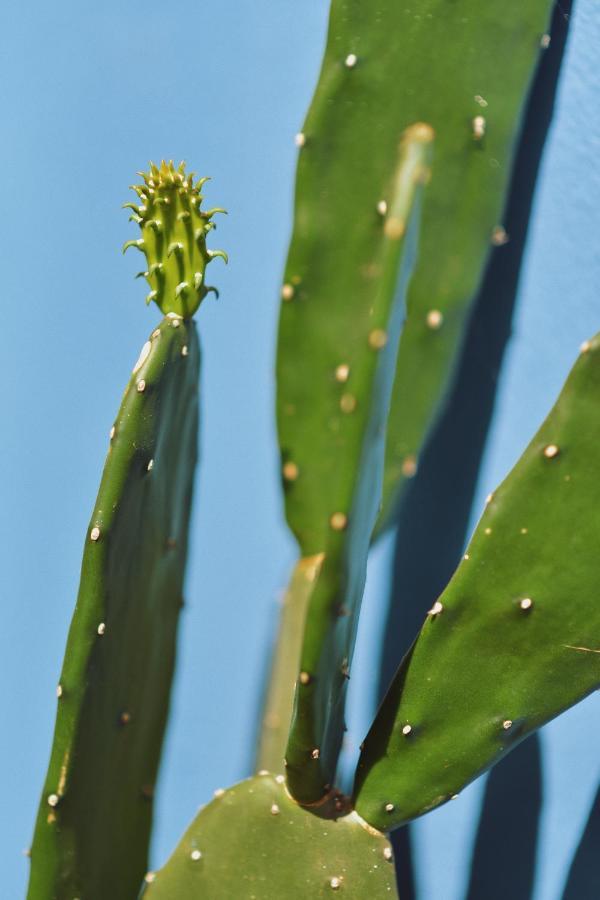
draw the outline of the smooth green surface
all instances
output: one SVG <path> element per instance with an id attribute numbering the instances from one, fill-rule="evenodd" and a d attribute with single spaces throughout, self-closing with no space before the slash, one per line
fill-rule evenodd
<path id="1" fill-rule="evenodd" d="M 288 796 L 283 785 L 270 775 L 262 774 L 222 792 L 200 812 L 163 870 L 148 876 L 143 900 L 266 900 L 314 900 L 339 896 L 354 900 L 397 898 L 390 846 L 384 836 L 367 829 L 354 813 L 336 820 L 320 818 L 295 804 Z"/>
<path id="2" fill-rule="evenodd" d="M 142 251 L 146 258 L 147 269 L 138 274 L 146 279 L 151 289 L 146 298 L 147 303 L 154 301 L 165 315 L 172 312 L 187 318 L 193 315 L 208 292 L 218 293 L 215 288 L 205 285 L 205 268 L 212 258 L 220 257 L 227 261 L 227 255 L 221 250 L 207 250 L 205 237 L 215 226 L 211 219 L 216 212 L 225 213 L 223 209 L 217 208 L 206 211 L 201 209 L 201 187 L 209 178 L 200 178 L 195 186 L 193 182 L 194 173 L 186 173 L 183 161 L 176 169 L 171 161 L 168 165 L 163 161 L 159 168 L 151 163 L 149 173 L 139 172 L 144 184 L 132 186 L 140 200 L 139 206 L 133 203 L 124 204 L 133 211 L 129 219 L 139 224 L 142 234 L 140 239 L 127 241 L 123 247 L 123 252 L 132 247 Z"/>
<path id="3" fill-rule="evenodd" d="M 283 598 L 279 625 L 264 704 L 255 768 L 259 770 L 282 771 L 284 764 L 285 751 L 292 713 L 294 690 L 298 673 L 304 623 L 308 604 L 323 561 L 322 555 L 300 559 L 295 567 L 288 587 Z"/>
<path id="4" fill-rule="evenodd" d="M 29 900 L 132 900 L 147 867 L 147 851 L 152 815 L 152 799 L 167 712 L 174 661 L 177 621 L 181 606 L 193 477 L 197 454 L 199 347 L 195 325 L 172 315 L 164 319 L 145 346 L 128 385 L 115 424 L 98 496 L 86 537 L 78 599 L 69 634 L 60 684 L 54 742 L 33 840 Z"/>
<path id="5" fill-rule="evenodd" d="M 315 398 L 328 404 L 330 417 L 327 424 L 327 457 L 337 464 L 323 542 L 324 560 L 313 589 L 306 617 L 291 731 L 286 752 L 288 786 L 296 799 L 307 804 L 318 801 L 332 787 L 344 728 L 344 702 L 366 573 L 367 556 L 381 496 L 386 428 L 399 338 L 405 314 L 405 298 L 416 255 L 422 185 L 428 178 L 433 136 L 430 126 L 420 123 L 407 128 L 396 151 L 396 164 L 387 189 L 388 214 L 379 224 L 376 262 L 379 286 L 368 315 L 347 320 L 353 349 L 348 356 L 333 356 Z M 290 464 L 297 465 L 293 479 L 288 479 L 288 497 L 302 497 L 314 473 L 292 454 L 283 467 L 284 478 Z M 348 365 L 348 370 L 336 370 L 336 363 Z M 314 387 L 309 376 L 305 387 Z"/>
<path id="6" fill-rule="evenodd" d="M 359 763 L 355 788 L 356 808 L 374 827 L 389 829 L 430 810 L 450 798 L 534 730 L 600 686 L 600 606 L 598 602 L 600 531 L 600 479 L 597 472 L 600 441 L 600 336 L 586 342 L 553 410 L 511 473 L 490 499 L 464 558 L 440 600 L 442 608 L 432 609 L 415 644 L 404 660 L 367 737 Z"/>
<path id="7" fill-rule="evenodd" d="M 520 119 L 552 5 L 550 0 L 511 0 L 501 5 L 473 0 L 425 0 L 417 5 L 388 0 L 333 0 L 327 48 L 318 86 L 303 131 L 297 177 L 294 229 L 284 277 L 284 299 L 293 289 L 293 299 L 282 303 L 278 355 L 278 424 L 282 456 L 299 464 L 298 490 L 286 494 L 286 517 L 305 554 L 321 553 L 327 541 L 328 516 L 345 498 L 355 462 L 353 453 L 339 450 L 340 427 L 333 373 L 339 363 L 349 364 L 352 373 L 347 387 L 366 403 L 354 374 L 364 330 L 381 287 L 377 263 L 382 228 L 377 203 L 389 199 L 387 189 L 400 135 L 409 124 L 421 121 L 431 124 L 437 136 L 432 180 L 425 200 L 418 262 L 408 295 L 408 315 L 402 335 L 388 434 L 383 520 L 388 518 L 402 479 L 414 472 L 416 459 L 446 390 L 468 314 L 490 252 L 493 230 L 500 224 Z"/>

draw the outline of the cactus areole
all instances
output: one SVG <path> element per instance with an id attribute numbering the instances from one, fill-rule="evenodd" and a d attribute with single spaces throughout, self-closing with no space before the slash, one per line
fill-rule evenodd
<path id="1" fill-rule="evenodd" d="M 150 171 L 138 173 L 145 183 L 131 186 L 139 198 L 139 204 L 128 203 L 123 206 L 132 210 L 131 220 L 140 226 L 142 234 L 140 239 L 127 241 L 123 247 L 123 252 L 132 247 L 142 250 L 146 258 L 147 268 L 136 277 L 145 277 L 151 287 L 145 302 L 155 301 L 164 315 L 174 313 L 185 318 L 193 316 L 205 296 L 212 291 L 218 296 L 216 288 L 205 285 L 205 272 L 207 264 L 215 257 L 222 257 L 227 263 L 227 254 L 221 250 L 209 250 L 206 246 L 206 235 L 216 227 L 212 219 L 214 213 L 226 213 L 221 207 L 203 211 L 201 188 L 209 179 L 205 177 L 193 183 L 194 173 L 186 173 L 184 161 L 176 169 L 172 162 L 162 161 L 160 168 L 150 162 Z"/>

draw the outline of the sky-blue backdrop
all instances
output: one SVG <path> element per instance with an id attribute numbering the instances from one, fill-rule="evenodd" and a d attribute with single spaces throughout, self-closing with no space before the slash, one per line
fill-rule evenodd
<path id="1" fill-rule="evenodd" d="M 132 279 L 138 261 L 120 256 L 120 244 L 133 233 L 121 208 L 134 172 L 152 158 L 185 158 L 194 169 L 213 176 L 207 203 L 230 209 L 213 243 L 230 251 L 231 267 L 212 274 L 222 291 L 221 301 L 207 300 L 199 318 L 204 347 L 202 461 L 175 696 L 159 795 L 153 865 L 161 863 L 199 804 L 246 772 L 256 698 L 278 597 L 295 552 L 282 520 L 273 419 L 273 358 L 279 283 L 290 226 L 295 150 L 293 141 L 311 96 L 323 48 L 328 4 L 322 0 L 224 0 L 217 4 L 184 0 L 91 4 L 6 3 L 0 15 L 0 82 L 3 86 L 0 242 L 2 249 L 2 439 L 0 446 L 0 588 L 3 600 L 0 659 L 4 696 L 0 742 L 2 898 L 22 897 L 28 868 L 25 857 L 48 754 L 55 709 L 55 688 L 76 591 L 83 537 L 95 496 L 111 423 L 128 373 L 158 313 L 143 304 L 143 287 Z M 577 0 L 555 121 L 545 156 L 516 322 L 476 505 L 511 465 L 551 403 L 583 339 L 600 328 L 598 231 L 600 127 L 599 119 L 600 75 L 593 55 L 600 43 L 600 14 L 594 0 Z M 600 773 L 598 699 L 592 698 L 544 730 L 546 801 L 537 900 L 555 900 Z M 460 800 L 422 820 L 417 827 L 422 900 L 458 900 L 480 787 L 475 784 Z M 369 698 L 374 685 L 371 647 L 379 632 L 389 546 L 382 545 L 374 555 L 355 671 L 365 672 L 352 683 L 357 702 Z M 367 722 L 355 711 L 350 736 L 356 745 Z"/>

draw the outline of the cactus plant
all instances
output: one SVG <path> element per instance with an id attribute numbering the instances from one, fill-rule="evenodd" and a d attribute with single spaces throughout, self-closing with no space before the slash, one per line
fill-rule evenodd
<path id="1" fill-rule="evenodd" d="M 594 535 L 578 525 L 595 521 L 598 492 L 592 463 L 599 434 L 600 336 L 588 341 L 547 421 L 502 486 L 495 492 L 455 574 L 428 614 L 366 737 L 350 797 L 337 782 L 347 685 L 372 539 L 408 509 L 403 491 L 449 397 L 471 314 L 492 250 L 508 240 L 501 223 L 529 86 L 543 47 L 550 0 L 528 0 L 507 12 L 467 1 L 458 11 L 441 0 L 429 0 L 417 15 L 386 0 L 374 11 L 358 0 L 333 0 L 329 39 L 317 94 L 297 143 L 300 150 L 295 226 L 284 277 L 277 366 L 277 411 L 286 517 L 301 551 L 286 596 L 264 708 L 255 775 L 221 791 L 200 811 L 162 870 L 147 872 L 152 800 L 167 713 L 183 584 L 198 424 L 199 343 L 192 317 L 207 294 L 206 265 L 225 252 L 205 247 L 216 210 L 202 211 L 200 187 L 182 165 L 152 165 L 135 189 L 140 203 L 127 205 L 143 236 L 124 244 L 145 254 L 144 277 L 164 318 L 142 350 L 123 398 L 85 546 L 80 591 L 67 645 L 53 748 L 33 842 L 29 900 L 175 897 L 254 900 L 330 896 L 332 890 L 353 898 L 408 896 L 396 887 L 388 832 L 444 802 L 548 720 L 600 685 L 594 597 Z M 538 743 L 528 742 L 510 759 L 518 769 L 525 754 L 534 772 L 528 818 L 520 821 L 518 900 L 525 900 L 531 889 L 539 797 Z M 497 819 L 489 810 L 511 772 L 502 763 L 489 782 L 468 896 L 492 898 L 486 850 Z M 573 868 L 570 885 L 577 882 L 589 835 Z"/>
<path id="2" fill-rule="evenodd" d="M 402 331 L 389 416 L 381 507 L 375 534 L 388 523 L 402 483 L 416 472 L 417 456 L 445 396 L 471 308 L 492 244 L 501 245 L 507 238 L 499 224 L 523 108 L 547 23 L 548 2 L 521 4 L 510 19 L 494 10 L 467 18 L 468 9 L 442 14 L 436 1 L 406 25 L 408 11 L 393 3 L 383 4 L 376 17 L 366 19 L 363 5 L 353 0 L 332 3 L 329 38 L 319 84 L 305 124 L 296 142 L 300 145 L 296 221 L 284 277 L 278 353 L 278 422 L 288 523 L 298 540 L 303 557 L 325 552 L 323 575 L 331 568 L 332 516 L 346 522 L 351 494 L 350 468 L 371 463 L 351 455 L 352 443 L 357 448 L 365 401 L 355 375 L 359 342 L 378 297 L 393 294 L 396 284 L 379 268 L 377 215 L 391 223 L 391 205 L 385 188 L 399 131 L 413 121 L 427 122 L 443 136 L 436 144 L 434 167 L 424 206 L 422 238 L 407 294 L 407 314 Z M 343 724 L 343 688 L 338 669 L 350 666 L 352 642 L 332 656 L 330 638 L 315 646 L 315 630 L 334 633 L 330 610 L 343 607 L 354 617 L 355 602 L 347 603 L 343 591 L 353 593 L 350 576 L 323 592 L 316 588 L 311 595 L 290 739 L 286 753 L 290 789 L 299 800 L 316 803 L 333 781 Z M 423 77 L 424 46 L 441 69 Z M 494 32 L 495 53 L 489 54 L 482 36 Z M 320 725 L 314 707 L 333 711 Z M 351 138 L 359 120 L 365 143 Z M 314 361 L 298 379 L 298 368 L 307 357 Z M 363 210 L 349 234 L 343 223 L 356 219 L 355 209 Z M 362 515 L 360 525 L 372 535 L 374 526 Z M 358 571 L 360 554 L 353 548 L 353 571 Z M 425 84 L 419 92 L 406 91 L 406 84 Z M 323 674 L 335 658 L 338 671 Z M 312 750 L 320 751 L 318 766 L 313 765 Z M 344 386 L 336 395 L 333 376 Z M 394 32 L 402 46 L 388 39 Z M 454 77 L 443 77 L 450 66 Z M 350 103 L 355 115 L 345 115 Z"/>
<path id="3" fill-rule="evenodd" d="M 355 803 L 360 819 L 348 812 L 347 799 L 334 792 L 327 798 L 339 823 L 364 821 L 382 833 L 446 800 L 485 767 L 507 753 L 532 730 L 600 685 L 600 669 L 592 639 L 598 626 L 594 619 L 594 533 L 576 528 L 577 520 L 590 521 L 597 505 L 597 480 L 590 464 L 598 438 L 598 418 L 593 414 L 600 398 L 600 335 L 583 345 L 582 352 L 552 412 L 507 480 L 489 499 L 487 511 L 451 584 L 429 613 L 420 638 L 409 653 L 368 736 L 357 772 Z M 255 858 L 247 834 L 272 847 L 278 862 L 265 868 L 249 862 L 240 878 L 239 892 L 267 898 L 281 896 L 286 884 L 303 885 L 320 897 L 327 884 L 320 864 L 314 877 L 310 867 L 319 859 L 321 835 L 314 834 L 308 862 L 295 851 L 290 861 L 280 845 L 281 836 L 265 838 L 269 814 L 291 813 L 287 826 L 300 829 L 303 815 L 319 823 L 313 804 L 303 811 L 275 788 L 278 781 L 265 773 L 233 790 L 226 812 L 217 807 L 224 792 L 199 816 L 162 872 L 150 878 L 149 897 L 168 897 L 184 891 L 191 897 L 224 897 L 234 889 L 226 874 L 244 851 Z M 346 884 L 349 896 L 355 896 L 350 869 L 328 881 L 331 888 Z M 240 839 L 231 809 L 246 795 Z M 217 834 L 235 835 L 225 853 Z M 363 878 L 376 845 L 364 851 Z M 523 578 L 537 589 L 524 596 Z M 364 896 L 366 881 L 358 879 L 358 896 Z M 559 672 L 550 690 L 547 671 Z M 390 888 L 385 883 L 377 888 L 383 897 Z"/>
<path id="4" fill-rule="evenodd" d="M 318 503 L 324 507 L 313 521 L 324 558 L 307 606 L 293 721 L 286 752 L 289 790 L 302 802 L 320 802 L 332 787 L 343 730 L 344 701 L 361 599 L 364 587 L 369 543 L 378 512 L 383 468 L 385 425 L 395 369 L 397 345 L 405 314 L 404 298 L 415 257 L 418 221 L 414 211 L 422 184 L 429 179 L 428 163 L 433 135 L 428 125 L 416 124 L 407 129 L 401 141 L 398 161 L 387 192 L 389 211 L 374 249 L 380 284 L 371 307 L 355 320 L 352 334 L 347 332 L 343 357 L 332 355 L 321 371 L 328 387 L 323 400 L 327 413 L 329 451 L 318 459 L 313 473 L 309 460 L 284 451 L 283 477 L 288 481 L 287 497 L 289 514 L 302 516 L 305 483 L 322 486 Z M 280 401 L 286 417 L 302 429 L 302 408 L 295 391 L 288 403 L 282 389 Z"/>
<path id="5" fill-rule="evenodd" d="M 547 0 L 511 4 L 511 11 L 471 1 L 451 10 L 443 0 L 430 0 L 416 12 L 388 0 L 378 5 L 377 16 L 360 0 L 336 0 L 332 3 L 328 40 L 320 79 L 307 119 L 297 139 L 300 148 L 295 226 L 285 271 L 278 355 L 278 425 L 283 458 L 293 453 L 298 466 L 306 470 L 301 499 L 287 499 L 285 515 L 305 554 L 322 551 L 329 512 L 322 493 L 326 472 L 335 472 L 336 461 L 328 451 L 328 408 L 321 384 L 339 356 L 340 336 L 354 318 L 367 314 L 379 285 L 375 269 L 378 215 L 386 215 L 385 183 L 393 167 L 397 141 L 403 130 L 413 122 L 427 122 L 436 132 L 435 164 L 424 210 L 422 243 L 408 294 L 408 316 L 403 331 L 389 421 L 382 511 L 378 529 L 388 521 L 402 482 L 414 474 L 420 449 L 446 393 L 450 373 L 462 340 L 470 308 L 492 248 L 509 240 L 502 226 L 503 207 L 524 106 L 552 6 Z M 316 360 L 300 383 L 295 374 L 305 358 Z"/>
<path id="6" fill-rule="evenodd" d="M 197 449 L 200 348 L 194 323 L 175 310 L 192 314 L 207 290 L 202 282 L 190 291 L 178 291 L 174 279 L 193 281 L 193 270 L 202 273 L 211 253 L 203 245 L 211 214 L 199 211 L 199 192 L 185 171 L 163 163 L 160 170 L 153 166 L 138 191 L 143 205 L 137 209 L 146 243 L 135 245 L 146 252 L 156 290 L 155 300 L 167 314 L 142 347 L 110 434 L 109 450 L 98 495 L 85 542 L 80 588 L 57 692 L 58 708 L 52 753 L 39 810 L 31 854 L 30 897 L 132 898 L 145 874 L 152 815 L 152 801 L 173 675 L 177 623 L 182 603 L 191 497 Z M 195 228 L 203 230 L 174 260 L 168 242 Z M 164 211 L 164 230 L 147 222 L 155 207 Z M 176 211 L 182 205 L 190 215 L 182 219 Z"/>
<path id="7" fill-rule="evenodd" d="M 355 792 L 358 812 L 377 828 L 392 828 L 450 799 L 473 779 L 535 729 L 600 686 L 600 664 L 595 641 L 598 626 L 594 566 L 596 539 L 593 527 L 578 528 L 578 522 L 593 523 L 598 502 L 598 479 L 591 463 L 600 432 L 600 420 L 593 414 L 600 400 L 599 336 L 583 344 L 582 352 L 553 410 L 513 471 L 492 495 L 461 563 L 445 591 L 430 609 L 420 634 L 400 668 L 366 740 L 357 773 Z"/>

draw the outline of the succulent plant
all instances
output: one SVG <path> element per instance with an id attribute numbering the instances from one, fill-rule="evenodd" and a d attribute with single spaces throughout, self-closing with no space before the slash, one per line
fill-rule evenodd
<path id="1" fill-rule="evenodd" d="M 30 898 L 127 898 L 135 896 L 147 868 L 154 788 L 168 710 L 178 620 L 183 601 L 183 586 L 193 482 L 197 453 L 200 347 L 195 325 L 190 317 L 207 291 L 203 283 L 193 292 L 176 290 L 175 280 L 204 269 L 212 254 L 204 247 L 211 213 L 201 212 L 198 191 L 183 167 L 153 166 L 138 189 L 142 205 L 137 212 L 145 243 L 134 242 L 147 256 L 157 288 L 156 302 L 166 315 L 143 346 L 110 432 L 109 448 L 98 496 L 85 540 L 80 587 L 57 691 L 58 708 L 51 758 L 39 810 L 31 853 Z M 159 228 L 147 221 L 156 209 L 168 209 Z M 179 239 L 184 248 L 178 256 L 169 251 L 171 239 Z M 193 227 L 200 233 L 187 245 L 185 236 Z M 181 217 L 180 207 L 189 210 L 189 218 Z"/>
<path id="2" fill-rule="evenodd" d="M 217 209 L 202 210 L 202 180 L 166 161 L 142 174 L 131 216 L 142 236 L 123 245 L 143 251 L 149 295 L 165 316 L 141 350 L 111 433 L 108 457 L 85 544 L 80 587 L 60 680 L 54 741 L 32 846 L 29 900 L 126 900 L 134 897 L 263 900 L 312 897 L 403 897 L 392 844 L 406 823 L 456 796 L 463 787 L 494 764 L 479 832 L 468 900 L 493 900 L 486 846 L 495 840 L 493 807 L 518 788 L 520 765 L 528 767 L 527 796 L 532 821 L 525 839 L 506 842 L 519 861 L 523 898 L 531 888 L 540 781 L 538 744 L 529 740 L 506 763 L 499 762 L 543 724 L 600 686 L 594 522 L 600 498 L 594 464 L 600 431 L 600 335 L 586 342 L 555 405 L 522 457 L 490 499 L 478 527 L 392 679 L 384 675 L 385 696 L 362 746 L 351 794 L 341 790 L 338 771 L 345 726 L 345 704 L 370 548 L 380 532 L 399 523 L 399 538 L 410 528 L 411 482 L 445 426 L 473 340 L 473 321 L 504 246 L 527 136 L 524 120 L 532 114 L 530 89 L 549 74 L 538 64 L 548 46 L 549 0 L 528 0 L 509 8 L 427 0 L 417 15 L 388 0 L 373 9 L 362 0 L 333 0 L 328 43 L 317 89 L 303 129 L 296 137 L 299 155 L 294 229 L 283 280 L 277 363 L 277 419 L 286 520 L 300 548 L 286 595 L 263 704 L 254 775 L 216 794 L 196 817 L 162 870 L 147 871 L 153 792 L 167 717 L 188 545 L 188 528 L 197 448 L 200 347 L 193 316 L 211 288 L 205 282 L 207 263 L 226 254 L 205 246 Z M 589 892 L 587 857 L 598 824 L 596 809 L 573 865 L 565 899 Z M 516 228 L 519 243 L 501 284 L 511 309 L 526 232 L 528 204 Z M 535 164 L 529 164 L 529 204 L 556 81 L 550 78 L 544 119 L 538 123 Z M 466 492 L 470 501 L 488 418 L 484 418 Z M 386 642 L 400 644 L 406 636 L 393 633 Z M 454 522 L 462 540 L 463 510 Z"/>

